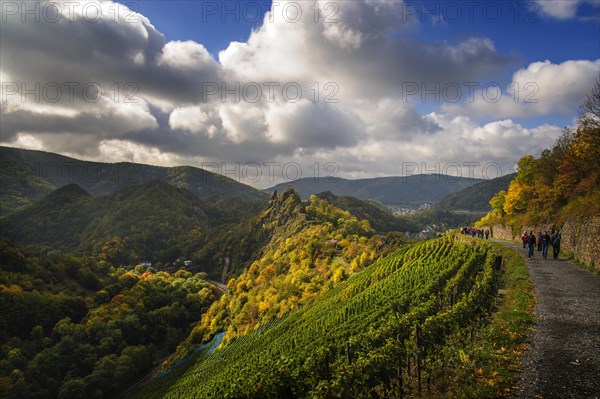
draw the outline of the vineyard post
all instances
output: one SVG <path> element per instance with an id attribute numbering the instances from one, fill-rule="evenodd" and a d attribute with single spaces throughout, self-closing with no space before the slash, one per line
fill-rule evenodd
<path id="1" fill-rule="evenodd" d="M 399 390 L 400 398 L 404 397 L 403 396 L 403 384 L 402 363 L 403 357 L 402 355 L 403 351 L 401 350 L 400 349 L 399 354 L 397 373 L 397 377 L 399 385 Z M 399 347 L 400 345 L 401 339 L 401 335 L 397 334 L 396 338 L 398 345 Z"/>
<path id="2" fill-rule="evenodd" d="M 500 271 L 502 267 L 502 256 L 496 256 L 494 262 L 494 267 L 495 271 Z"/>
<path id="3" fill-rule="evenodd" d="M 427 368 L 427 386 L 428 396 L 431 396 L 431 376 L 432 368 L 431 366 Z"/>
<path id="4" fill-rule="evenodd" d="M 347 360 L 348 364 L 351 364 L 351 356 L 350 347 L 350 343 L 348 340 L 346 343 L 346 348 Z"/>
<path id="5" fill-rule="evenodd" d="M 421 329 L 419 325 L 415 325 L 415 332 L 416 354 L 416 361 L 417 381 L 417 385 L 418 393 L 420 396 L 421 392 L 421 365 L 420 352 L 421 338 L 420 340 Z"/>
<path id="6" fill-rule="evenodd" d="M 407 351 L 406 359 L 407 377 L 409 384 L 412 382 L 411 379 L 411 365 L 410 354 L 408 350 Z"/>
<path id="7" fill-rule="evenodd" d="M 456 298 L 458 291 L 458 286 L 456 283 L 452 288 L 452 305 L 453 307 L 456 303 Z"/>
<path id="8" fill-rule="evenodd" d="M 439 311 L 442 311 L 443 309 L 443 305 L 442 290 L 439 276 L 437 276 L 436 279 L 436 291 L 438 302 Z"/>

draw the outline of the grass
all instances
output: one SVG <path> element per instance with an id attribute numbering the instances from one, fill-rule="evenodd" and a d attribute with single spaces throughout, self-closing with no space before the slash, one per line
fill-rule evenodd
<path id="1" fill-rule="evenodd" d="M 496 311 L 492 314 L 490 320 L 474 331 L 461 331 L 454 336 L 452 343 L 445 348 L 448 374 L 447 379 L 449 386 L 442 388 L 447 393 L 452 393 L 449 397 L 460 398 L 485 398 L 504 397 L 510 395 L 521 367 L 521 356 L 528 348 L 527 342 L 530 329 L 534 323 L 533 311 L 536 301 L 531 280 L 525 262 L 518 252 L 499 244 L 486 242 L 503 260 L 503 271 L 500 278 L 500 287 L 502 295 L 498 299 Z M 470 240 L 484 242 L 478 239 L 464 238 Z M 431 397 L 438 396 L 432 393 Z"/>

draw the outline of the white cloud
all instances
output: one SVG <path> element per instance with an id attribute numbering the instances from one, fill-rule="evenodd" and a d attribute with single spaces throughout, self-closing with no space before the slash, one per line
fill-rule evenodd
<path id="1" fill-rule="evenodd" d="M 258 140 L 262 141 L 265 137 L 267 126 L 265 119 L 265 111 L 259 107 L 253 104 L 243 103 L 235 103 L 231 104 L 225 104 L 219 107 L 219 116 L 222 122 L 225 135 L 234 143 L 239 144 L 245 141 Z"/>
<path id="2" fill-rule="evenodd" d="M 16 147 L 34 150 L 42 150 L 44 147 L 43 143 L 37 138 L 29 134 L 23 133 L 16 137 L 16 138 L 11 144 Z"/>
<path id="3" fill-rule="evenodd" d="M 212 111 L 200 105 L 195 106 L 181 107 L 173 110 L 169 116 L 169 127 L 172 129 L 186 130 L 193 133 L 209 132 L 213 126 L 211 119 L 213 120 Z"/>
<path id="4" fill-rule="evenodd" d="M 174 154 L 166 154 L 161 152 L 158 148 L 134 143 L 129 141 L 117 140 L 103 140 L 99 146 L 100 155 L 99 158 L 106 162 L 121 162 L 126 161 L 145 164 L 150 164 L 162 166 L 175 166 L 183 164 L 186 160 Z"/>
<path id="5" fill-rule="evenodd" d="M 185 70 L 192 70 L 201 71 L 205 66 L 214 62 L 214 61 L 204 46 L 198 43 L 191 41 L 172 41 L 167 43 L 166 43 L 158 60 L 158 65 L 162 66 L 165 65 L 170 66 L 176 69 Z"/>
<path id="6" fill-rule="evenodd" d="M 559 19 L 567 19 L 575 17 L 577 9 L 579 5 L 583 1 L 575 0 L 537 0 L 536 3 L 540 7 L 542 12 L 552 17 Z"/>
<path id="7" fill-rule="evenodd" d="M 2 106 L 2 142 L 112 161 L 123 160 L 163 164 L 194 163 L 211 160 L 233 162 L 293 161 L 305 164 L 335 162 L 343 175 L 359 177 L 402 173 L 401 162 L 449 162 L 486 160 L 508 165 L 524 153 L 535 152 L 550 145 L 559 128 L 547 125 L 529 129 L 513 120 L 518 116 L 571 115 L 600 69 L 600 61 L 568 61 L 557 65 L 547 61 L 531 64 L 515 72 L 512 79 L 518 83 L 535 82 L 539 87 L 537 104 L 515 104 L 511 97 L 494 104 L 482 101 L 454 106 L 445 105 L 424 116 L 418 106 L 401 98 L 405 83 L 414 83 L 420 92 L 423 84 L 476 82 L 503 75 L 514 58 L 499 53 L 490 37 L 463 37 L 449 41 L 425 41 L 413 35 L 417 24 L 403 13 L 402 2 L 365 0 L 334 3 L 338 9 L 326 9 L 328 1 L 320 1 L 321 13 L 315 23 L 313 2 L 292 2 L 303 7 L 303 18 L 295 24 L 280 17 L 286 2 L 280 2 L 245 42 L 232 42 L 214 60 L 202 44 L 192 41 L 168 41 L 147 18 L 117 4 L 122 16 L 135 17 L 132 24 L 113 18 L 111 1 L 101 2 L 103 19 L 93 23 L 87 21 L 80 6 L 73 21 L 22 23 L 19 18 L 3 23 L 0 40 L 1 80 L 33 87 L 36 82 L 94 82 L 103 90 L 98 102 L 86 101 L 82 92 L 52 104 L 46 101 L 21 101 L 19 92 Z M 242 94 L 235 101 L 220 90 L 233 88 L 253 82 L 264 87 L 260 100 L 250 102 Z M 290 82 L 299 85 L 303 94 L 297 99 L 286 101 L 281 88 Z M 273 98 L 269 98 L 265 83 L 277 83 Z M 217 89 L 207 100 L 207 85 Z M 484 116 L 493 121 L 482 125 L 477 120 Z M 570 10 L 555 11 L 556 15 L 570 15 Z M 329 16 L 337 22 L 326 22 Z"/>
<path id="8" fill-rule="evenodd" d="M 558 64 L 554 64 L 549 61 L 535 62 L 524 68 L 518 70 L 513 74 L 511 84 L 503 89 L 501 97 L 496 98 L 495 90 L 491 89 L 487 98 L 483 96 L 483 90 L 477 91 L 474 102 L 463 105 L 446 104 L 441 108 L 448 112 L 482 116 L 512 118 L 561 114 L 566 116 L 573 115 L 577 112 L 577 108 L 586 97 L 595 81 L 600 75 L 600 59 L 594 61 L 584 60 L 571 60 Z"/>

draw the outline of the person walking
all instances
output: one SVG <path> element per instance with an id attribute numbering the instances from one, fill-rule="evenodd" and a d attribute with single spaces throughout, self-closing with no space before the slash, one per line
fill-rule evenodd
<path id="1" fill-rule="evenodd" d="M 531 230 L 527 238 L 528 256 L 529 259 L 532 259 L 534 256 L 534 252 L 536 244 L 536 238 L 532 231 Z"/>
<path id="2" fill-rule="evenodd" d="M 543 235 L 541 237 L 541 241 L 542 253 L 543 259 L 547 259 L 548 247 L 550 243 L 550 236 L 546 230 Z"/>
<path id="3" fill-rule="evenodd" d="M 560 232 L 557 230 L 553 236 L 551 238 L 551 242 L 553 246 L 553 258 L 558 260 L 558 256 L 560 252 L 561 236 Z"/>
<path id="4" fill-rule="evenodd" d="M 542 231 L 538 232 L 537 241 L 537 249 L 538 251 L 542 251 L 542 232 L 540 232 Z"/>
<path id="5" fill-rule="evenodd" d="M 526 232 L 527 231 L 524 231 L 521 237 L 522 242 L 524 250 L 526 248 L 528 240 L 528 236 Z"/>

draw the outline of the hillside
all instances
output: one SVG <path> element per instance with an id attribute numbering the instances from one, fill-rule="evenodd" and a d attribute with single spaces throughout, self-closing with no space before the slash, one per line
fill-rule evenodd
<path id="1" fill-rule="evenodd" d="M 268 190 L 281 192 L 289 187 L 294 188 L 303 199 L 308 199 L 310 195 L 328 191 L 337 196 L 351 196 L 363 199 L 372 199 L 387 205 L 417 207 L 424 203 L 435 203 L 450 193 L 457 192 L 482 180 L 476 179 L 430 174 L 432 175 L 415 175 L 403 177 L 399 176 L 351 180 L 339 178 L 325 178 L 319 179 L 305 178 L 277 185 Z"/>
<path id="2" fill-rule="evenodd" d="M 237 224 L 213 230 L 210 238 L 204 241 L 193 254 L 194 264 L 200 265 L 198 270 L 207 272 L 219 280 L 225 282 L 231 277 L 236 277 L 262 255 L 270 241 L 275 238 L 283 239 L 289 237 L 302 228 L 305 221 L 305 217 L 302 211 L 302 202 L 294 190 L 289 190 L 271 199 L 265 208 L 261 209 L 253 218 L 244 220 Z"/>
<path id="3" fill-rule="evenodd" d="M 318 193 L 317 197 L 324 200 L 338 208 L 348 211 L 359 220 L 367 219 L 370 225 L 375 231 L 384 233 L 393 231 L 406 232 L 415 232 L 419 231 L 419 226 L 408 218 L 395 215 L 382 205 L 372 201 L 363 200 L 350 196 L 336 196 L 330 192 Z"/>
<path id="4" fill-rule="evenodd" d="M 500 190 L 491 201 L 493 210 L 477 223 L 484 225 L 502 224 L 511 226 L 516 233 L 523 225 L 549 224 L 560 228 L 568 219 L 589 219 L 600 215 L 600 81 L 597 82 L 587 101 L 582 106 L 582 110 L 576 129 L 565 128 L 552 148 L 544 150 L 538 158 L 528 155 L 521 158 L 518 163 L 518 171 L 507 190 Z"/>
<path id="5" fill-rule="evenodd" d="M 218 291 L 200 274 L 193 275 L 184 271 L 171 274 L 140 266 L 129 272 L 113 264 L 90 257 L 79 257 L 55 253 L 44 257 L 32 254 L 0 238 L 0 389 L 2 398 L 50 398 L 115 397 L 125 386 L 145 373 L 176 346 L 189 332 L 193 323 L 218 296 Z"/>
<path id="6" fill-rule="evenodd" d="M 250 266 L 253 261 L 261 257 L 270 241 L 276 238 L 280 240 L 293 234 L 306 223 L 303 208 L 310 204 L 310 200 L 303 203 L 295 191 L 287 190 L 270 201 L 266 208 L 256 212 L 256 216 L 243 221 L 238 224 L 216 229 L 211 234 L 211 239 L 204 241 L 193 255 L 194 264 L 201 265 L 198 270 L 206 272 L 223 281 L 227 281 L 228 277 L 237 277 L 241 271 Z M 374 233 L 383 234 L 396 231 L 401 232 L 415 232 L 420 229 L 416 224 L 407 218 L 395 216 L 383 206 L 353 197 L 338 197 L 329 192 L 318 194 L 316 197 L 340 211 L 346 211 L 358 220 L 366 220 Z"/>
<path id="7" fill-rule="evenodd" d="M 141 260 L 171 261 L 184 253 L 189 253 L 198 240 L 205 236 L 210 228 L 229 223 L 238 223 L 243 217 L 234 211 L 229 211 L 225 208 L 217 208 L 204 202 L 187 190 L 158 181 L 153 181 L 140 185 L 127 187 L 109 195 L 94 198 L 77 185 L 72 184 L 59 188 L 37 202 L 0 219 L 0 234 L 22 245 L 34 245 L 41 249 L 71 251 L 76 250 L 88 253 L 110 253 L 111 260 L 125 264 L 135 263 Z"/>
<path id="8" fill-rule="evenodd" d="M 462 190 L 448 195 L 438 202 L 435 207 L 442 210 L 455 211 L 486 212 L 492 209 L 489 202 L 495 194 L 502 190 L 506 190 L 516 174 L 513 173 L 492 179 L 479 182 Z"/>
<path id="9" fill-rule="evenodd" d="M 367 267 L 306 304 L 250 329 L 238 336 L 229 327 L 218 350 L 213 350 L 220 341 L 201 346 L 181 365 L 164 373 L 136 394 L 135 398 L 174 398 L 192 395 L 204 398 L 240 397 L 339 398 L 393 397 L 400 390 L 408 397 L 417 396 L 418 391 L 427 389 L 431 397 L 459 397 L 458 393 L 468 391 L 475 397 L 499 397 L 511 381 L 506 372 L 515 359 L 506 352 L 524 340 L 528 324 L 525 309 L 512 309 L 511 314 L 521 320 L 514 325 L 494 325 L 494 338 L 504 342 L 494 349 L 483 331 L 488 324 L 487 317 L 494 308 L 497 289 L 504 281 L 497 270 L 497 250 L 488 245 L 469 245 L 447 238 L 401 247 L 391 255 Z M 235 305 L 232 295 L 244 295 L 243 280 L 230 284 L 230 293 L 221 299 Z"/>
<path id="10" fill-rule="evenodd" d="M 255 201 L 234 200 L 230 197 L 212 198 L 210 205 L 184 189 L 180 189 L 159 181 L 153 181 L 142 185 L 127 187 L 107 196 L 93 197 L 77 185 L 72 184 L 59 188 L 30 206 L 21 209 L 0 219 L 0 234 L 22 245 L 34 245 L 43 250 L 57 250 L 109 256 L 112 261 L 122 264 L 134 264 L 142 260 L 170 262 L 180 256 L 191 258 L 196 270 L 205 272 L 217 280 L 225 279 L 225 275 L 235 276 L 259 257 L 274 235 L 283 234 L 276 226 L 289 224 L 302 214 L 293 210 L 304 206 L 294 191 L 287 191 L 265 211 L 264 206 Z M 418 231 L 417 225 L 403 218 L 396 217 L 384 208 L 352 197 L 336 197 L 329 193 L 321 196 L 330 204 L 347 211 L 360 220 L 367 219 L 377 233 L 385 233 L 392 231 Z"/>
<path id="11" fill-rule="evenodd" d="M 181 347 L 178 352 L 182 356 L 191 345 L 204 340 L 221 329 L 227 329 L 230 337 L 242 334 L 255 328 L 258 324 L 272 320 L 326 292 L 332 287 L 394 249 L 405 241 L 404 235 L 391 233 L 384 236 L 375 234 L 367 220 L 359 220 L 349 212 L 338 208 L 313 195 L 308 203 L 303 203 L 295 191 L 287 190 L 271 200 L 268 207 L 251 223 L 239 248 L 255 248 L 249 263 L 242 262 L 244 269 L 232 274 L 228 281 L 229 295 L 210 308 L 208 315 L 200 320 L 189 339 Z M 232 268 L 241 265 L 232 259 Z"/>
<path id="12" fill-rule="evenodd" d="M 141 184 L 154 180 L 158 180 L 190 191 L 198 197 L 204 199 L 216 196 L 223 196 L 253 200 L 267 201 L 267 194 L 229 178 L 202 169 L 189 166 L 171 167 L 162 167 L 132 163 L 108 163 L 83 161 L 47 152 L 5 147 L 0 147 L 0 159 L 2 166 L 0 177 L 0 185 L 4 188 L 0 193 L 0 215 L 6 214 L 22 206 L 29 205 L 55 189 L 70 184 L 76 184 L 94 196 L 107 195 L 128 186 Z"/>
<path id="13" fill-rule="evenodd" d="M 417 213 L 408 218 L 413 222 L 421 226 L 429 226 L 433 225 L 440 226 L 437 230 L 445 231 L 449 228 L 455 228 L 460 226 L 471 225 L 491 209 L 490 201 L 497 192 L 508 188 L 510 181 L 514 178 L 515 174 L 511 174 L 480 182 L 466 188 L 458 192 L 450 194 L 429 209 Z"/>

